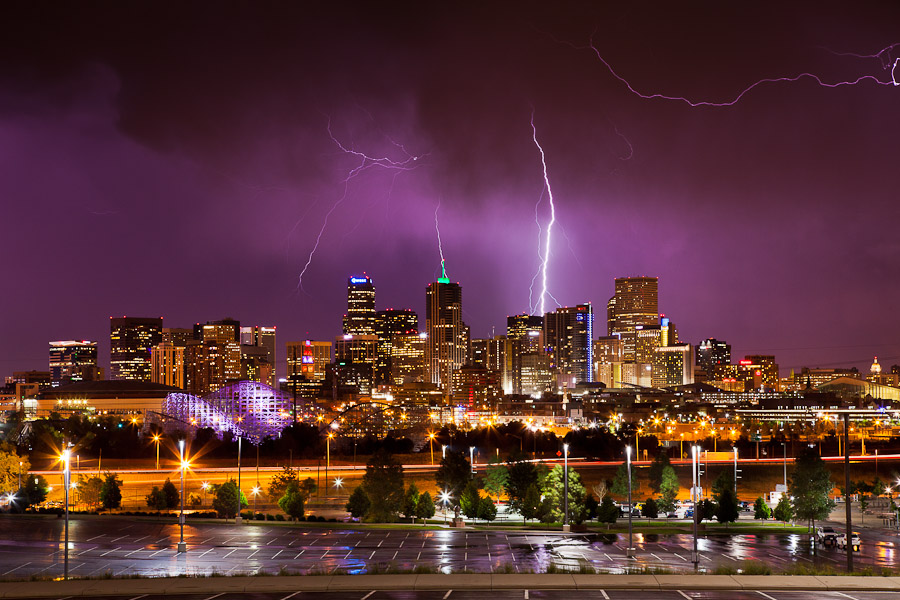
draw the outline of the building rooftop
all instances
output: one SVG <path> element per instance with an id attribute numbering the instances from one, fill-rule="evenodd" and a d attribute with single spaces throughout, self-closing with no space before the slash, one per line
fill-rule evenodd
<path id="1" fill-rule="evenodd" d="M 183 390 L 177 387 L 143 381 L 125 380 L 107 380 L 103 381 L 82 381 L 46 390 L 39 395 L 39 399 L 51 399 L 76 397 L 95 398 L 118 398 L 125 397 L 136 398 L 163 397 L 172 392 L 182 392 Z"/>

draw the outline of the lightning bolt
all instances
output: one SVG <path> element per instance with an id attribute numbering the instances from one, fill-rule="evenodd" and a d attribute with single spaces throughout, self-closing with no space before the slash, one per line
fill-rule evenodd
<path id="1" fill-rule="evenodd" d="M 897 87 L 898 83 L 894 76 L 898 61 L 894 61 L 891 73 L 891 81 L 883 81 L 872 75 L 863 75 L 853 80 L 835 82 L 831 83 L 823 80 L 817 75 L 807 72 L 787 77 L 776 77 L 760 79 L 746 87 L 730 100 L 716 102 L 703 100 L 692 100 L 686 97 L 668 95 L 660 93 L 645 93 L 638 90 L 627 80 L 616 71 L 613 67 L 600 53 L 591 36 L 588 46 L 584 47 L 579 47 L 567 42 L 562 42 L 576 49 L 590 49 L 614 78 L 618 80 L 633 94 L 643 99 L 660 99 L 683 102 L 691 107 L 729 107 L 735 105 L 747 94 L 756 88 L 768 83 L 780 83 L 795 82 L 802 79 L 812 79 L 820 86 L 828 88 L 836 88 L 858 84 L 867 81 L 886 86 L 892 85 Z M 872 56 L 859 56 L 863 58 L 880 58 L 880 54 Z M 898 44 L 887 47 L 882 52 L 888 51 Z"/>
<path id="2" fill-rule="evenodd" d="M 531 124 L 533 135 L 533 141 L 540 153 L 543 171 L 544 186 L 545 186 L 551 211 L 551 217 L 546 228 L 546 239 L 542 259 L 541 270 L 542 288 L 540 298 L 540 315 L 545 314 L 546 297 L 548 296 L 547 273 L 550 256 L 552 229 L 556 219 L 556 215 L 555 206 L 552 189 L 549 179 L 545 155 L 544 151 L 537 138 L 536 127 L 534 121 L 534 109 L 532 109 L 531 116 Z"/>
<path id="3" fill-rule="evenodd" d="M 875 54 L 866 55 L 850 52 L 838 52 L 823 46 L 821 48 L 837 56 L 847 56 L 865 59 L 878 59 L 881 63 L 883 70 L 890 69 L 891 75 L 891 84 L 895 86 L 900 85 L 896 77 L 896 72 L 898 64 L 900 64 L 900 58 L 892 59 L 892 51 L 895 47 L 900 46 L 900 42 L 889 45 Z"/>
<path id="4" fill-rule="evenodd" d="M 446 274 L 445 265 L 445 261 L 443 253 L 438 218 L 438 212 L 441 204 L 441 200 L 439 199 L 436 207 L 434 213 L 434 220 L 435 228 L 437 235 L 438 246 L 440 255 L 441 269 L 442 272 L 441 277 L 443 279 L 448 279 Z"/>
<path id="5" fill-rule="evenodd" d="M 352 180 L 365 171 L 376 168 L 401 172 L 414 170 L 418 166 L 417 161 L 427 155 L 413 155 L 406 151 L 403 145 L 397 143 L 388 137 L 388 141 L 395 147 L 401 150 L 405 156 L 402 160 L 394 160 L 388 157 L 373 157 L 352 148 L 348 148 L 334 136 L 331 127 L 331 120 L 328 116 L 326 130 L 331 140 L 344 154 L 351 155 L 359 161 L 357 165 L 349 170 L 347 174 L 341 182 L 343 189 L 341 196 L 335 201 L 325 216 L 307 260 L 298 277 L 297 289 L 302 291 L 302 280 L 312 262 L 328 224 L 330 217 L 347 198 Z"/>

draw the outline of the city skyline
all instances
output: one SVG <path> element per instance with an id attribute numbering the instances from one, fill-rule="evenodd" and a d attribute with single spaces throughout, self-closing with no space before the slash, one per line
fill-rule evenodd
<path id="1" fill-rule="evenodd" d="M 279 341 L 330 340 L 341 328 L 346 276 L 366 271 L 378 286 L 377 310 L 410 307 L 425 321 L 424 287 L 444 274 L 466 288 L 462 318 L 477 339 L 503 330 L 504 317 L 530 312 L 541 284 L 539 255 L 550 218 L 546 182 L 551 183 L 556 209 L 547 288 L 565 307 L 591 301 L 598 318 L 618 276 L 660 277 L 659 306 L 690 344 L 713 337 L 731 343 L 734 356 L 775 354 L 781 368 L 848 366 L 900 362 L 900 327 L 884 316 L 900 299 L 893 277 L 900 267 L 892 148 L 900 126 L 894 109 L 897 6 L 877 4 L 841 8 L 810 3 L 781 7 L 517 5 L 393 8 L 349 4 L 336 7 L 281 6 L 268 12 L 234 8 L 99 5 L 88 7 L 15 6 L 15 32 L 0 43 L 0 128 L 6 160 L 1 218 L 10 225 L 2 267 L 9 281 L 0 323 L 0 366 L 5 374 L 45 366 L 49 340 L 98 340 L 102 367 L 109 352 L 103 329 L 109 315 L 164 316 L 167 324 L 181 326 L 231 315 L 248 324 L 277 325 Z M 681 101 L 640 97 L 654 94 L 725 103 L 759 80 L 813 73 L 826 83 L 863 81 L 833 89 L 806 78 L 758 85 L 729 107 L 692 107 Z"/>

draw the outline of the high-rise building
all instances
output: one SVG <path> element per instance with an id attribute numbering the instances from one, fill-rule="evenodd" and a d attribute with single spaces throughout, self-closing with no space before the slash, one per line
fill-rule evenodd
<path id="1" fill-rule="evenodd" d="M 401 334 L 393 336 L 391 348 L 391 378 L 393 386 L 401 386 L 407 384 L 425 382 L 425 352 L 427 333 L 411 333 L 409 334 Z"/>
<path id="2" fill-rule="evenodd" d="M 194 327 L 194 340 L 210 341 L 213 340 L 221 342 L 229 342 L 240 343 L 241 335 L 241 327 L 240 322 L 231 318 L 227 318 L 215 321 L 209 321 L 204 325 L 197 323 Z"/>
<path id="3" fill-rule="evenodd" d="M 506 351 L 508 343 L 506 336 L 495 336 L 491 338 L 470 340 L 471 355 L 468 362 L 474 366 L 483 367 L 491 371 L 495 371 L 500 374 L 502 380 L 506 365 Z"/>
<path id="4" fill-rule="evenodd" d="M 126 380 L 151 381 L 151 348 L 161 342 L 163 318 L 138 318 L 125 316 L 120 318 L 110 317 L 110 380 Z"/>
<path id="5" fill-rule="evenodd" d="M 377 354 L 378 338 L 374 335 L 354 335 L 346 334 L 335 338 L 335 352 L 334 369 L 336 381 L 334 385 L 346 387 L 355 387 L 359 393 L 365 395 L 370 394 L 373 388 L 375 363 Z"/>
<path id="6" fill-rule="evenodd" d="M 264 326 L 242 326 L 240 330 L 240 341 L 242 348 L 242 356 L 253 356 L 252 360 L 246 366 L 252 370 L 259 369 L 268 373 L 267 379 L 259 382 L 268 384 L 271 388 L 275 386 L 276 349 L 276 328 Z M 256 351 L 248 350 L 243 346 L 264 348 L 264 356 Z M 251 377 L 250 380 L 259 381 Z M 266 362 L 268 366 L 261 364 Z"/>
<path id="7" fill-rule="evenodd" d="M 658 278 L 654 277 L 615 278 L 615 295 L 609 300 L 607 310 L 609 336 L 619 334 L 623 341 L 623 357 L 625 361 L 634 361 L 636 341 L 635 327 L 640 326 L 649 327 L 657 324 L 659 320 L 658 307 Z"/>
<path id="8" fill-rule="evenodd" d="M 506 393 L 515 394 L 541 394 L 548 389 L 542 389 L 544 380 L 548 377 L 535 372 L 545 364 L 549 373 L 549 358 L 545 361 L 543 317 L 525 314 L 507 316 L 507 341 L 505 375 L 503 383 Z M 523 367 L 526 355 L 528 358 L 528 384 L 524 384 L 523 373 Z M 542 388 L 536 392 L 535 388 Z"/>
<path id="9" fill-rule="evenodd" d="M 344 335 L 374 335 L 376 331 L 375 318 L 376 314 L 375 305 L 375 287 L 373 281 L 364 273 L 362 277 L 355 276 L 348 278 L 348 308 L 347 313 L 344 317 L 343 330 Z"/>
<path id="10" fill-rule="evenodd" d="M 744 381 L 746 390 L 758 389 L 773 390 L 777 391 L 779 376 L 778 366 L 773 355 L 748 355 L 738 363 L 738 379 Z"/>
<path id="11" fill-rule="evenodd" d="M 229 383 L 240 380 L 241 376 L 241 356 L 240 345 L 235 341 L 223 341 L 218 338 L 218 334 L 211 334 L 212 338 L 202 341 L 194 340 L 184 348 L 185 380 L 185 389 L 194 395 L 202 395 L 216 391 Z"/>
<path id="12" fill-rule="evenodd" d="M 731 363 L 731 346 L 724 341 L 718 340 L 714 338 L 710 338 L 700 342 L 695 351 L 696 357 L 696 365 L 706 373 L 707 379 L 714 380 L 716 373 L 716 367 L 720 365 L 727 365 Z"/>
<path id="13" fill-rule="evenodd" d="M 461 286 L 443 276 L 435 282 L 428 285 L 426 292 L 426 331 L 427 335 L 425 353 L 427 381 L 437 385 L 452 394 L 452 383 L 451 374 L 465 363 L 467 354 L 468 340 L 467 329 L 462 320 L 462 297 Z"/>
<path id="14" fill-rule="evenodd" d="M 593 315 L 591 303 L 586 303 L 570 307 L 562 307 L 544 315 L 544 345 L 550 357 L 550 369 L 556 376 L 558 388 L 573 388 L 579 382 L 593 382 L 593 335 L 592 331 Z"/>
<path id="15" fill-rule="evenodd" d="M 185 367 L 184 362 L 185 344 L 178 345 L 165 339 L 151 349 L 151 382 L 185 389 Z"/>
<path id="16" fill-rule="evenodd" d="M 194 330 L 191 328 L 171 328 L 163 327 L 161 341 L 170 343 L 177 347 L 185 347 L 190 341 L 194 339 Z"/>
<path id="17" fill-rule="evenodd" d="M 69 340 L 67 341 L 54 341 L 49 343 L 49 362 L 50 374 L 53 387 L 80 381 L 94 381 L 102 379 L 101 371 L 98 365 L 97 342 L 82 340 Z"/>
<path id="18" fill-rule="evenodd" d="M 332 361 L 332 342 L 306 340 L 299 342 L 288 342 L 286 346 L 287 354 L 287 376 L 289 380 L 294 377 L 299 376 L 311 381 L 325 381 L 327 367 Z"/>
<path id="19" fill-rule="evenodd" d="M 657 347 L 654 351 L 655 355 L 653 363 L 652 382 L 653 387 L 668 387 L 686 385 L 693 383 L 693 371 L 691 359 L 691 344 L 674 344 Z"/>
<path id="20" fill-rule="evenodd" d="M 377 353 L 375 365 L 375 385 L 390 385 L 392 381 L 391 373 L 392 349 L 394 336 L 414 334 L 418 336 L 418 315 L 410 309 L 389 309 L 375 312 L 375 334 L 378 339 Z"/>
<path id="21" fill-rule="evenodd" d="M 490 370 L 482 366 L 464 365 L 452 373 L 453 383 L 453 403 L 457 406 L 464 406 L 471 410 L 493 411 L 502 394 L 499 371 Z"/>

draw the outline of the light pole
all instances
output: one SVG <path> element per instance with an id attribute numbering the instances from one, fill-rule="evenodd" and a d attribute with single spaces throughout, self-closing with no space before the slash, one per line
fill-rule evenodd
<path id="1" fill-rule="evenodd" d="M 787 486 L 786 455 L 786 442 L 782 442 L 783 448 L 783 454 L 784 476 L 784 480 L 785 490 Z"/>
<path id="2" fill-rule="evenodd" d="M 446 445 L 442 445 L 442 459 L 446 458 L 446 453 L 447 447 Z"/>
<path id="3" fill-rule="evenodd" d="M 684 436 L 684 432 L 680 433 L 680 447 L 679 445 L 680 451 L 680 459 L 684 460 L 683 446 Z"/>
<path id="4" fill-rule="evenodd" d="M 733 450 L 734 454 L 734 485 L 735 497 L 737 497 L 737 481 L 739 477 L 738 474 L 740 472 L 738 468 L 738 448 L 734 446 Z"/>
<path id="5" fill-rule="evenodd" d="M 23 464 L 23 462 L 19 460 L 18 479 L 18 486 L 17 490 L 22 490 L 21 477 L 21 472 Z"/>
<path id="6" fill-rule="evenodd" d="M 474 455 L 474 451 L 475 447 L 474 446 L 470 446 L 469 451 L 470 449 L 470 465 L 472 477 L 474 478 L 475 472 Z"/>
<path id="7" fill-rule="evenodd" d="M 186 552 L 186 545 L 184 539 L 184 473 L 186 464 L 184 454 L 185 439 L 179 440 L 181 482 L 180 505 L 180 514 L 179 518 L 180 530 L 180 540 L 178 544 L 177 551 L 178 553 L 182 553 Z"/>
<path id="8" fill-rule="evenodd" d="M 632 523 L 632 490 L 631 467 L 631 446 L 626 446 L 626 464 L 628 476 L 628 517 L 629 543 L 626 554 L 627 558 L 634 558 L 633 536 Z"/>
<path id="9" fill-rule="evenodd" d="M 447 490 L 442 490 L 440 496 L 442 502 L 444 506 L 443 512 L 444 514 L 444 523 L 447 524 L 447 517 L 446 513 L 448 504 L 451 497 L 451 495 Z"/>
<path id="10" fill-rule="evenodd" d="M 431 465 L 434 466 L 434 459 L 433 444 L 435 437 L 435 433 L 433 432 L 429 432 L 428 436 L 429 440 L 430 454 Z"/>
<path id="11" fill-rule="evenodd" d="M 159 459 L 160 447 L 160 443 L 161 435 L 155 434 L 152 439 L 156 445 L 156 470 L 159 471 Z"/>
<path id="12" fill-rule="evenodd" d="M 237 469 L 238 478 L 237 483 L 237 495 L 236 493 L 237 510 L 235 520 L 235 524 L 241 524 L 242 519 L 240 514 L 241 508 L 241 442 L 242 438 L 239 434 L 238 439 L 238 446 Z"/>
<path id="13" fill-rule="evenodd" d="M 691 495 L 693 502 L 693 538 L 692 561 L 696 570 L 699 564 L 698 547 L 698 534 L 699 512 L 700 512 L 698 486 L 699 472 L 699 459 L 698 448 L 695 444 L 692 448 L 692 486 Z"/>
<path id="14" fill-rule="evenodd" d="M 254 499 L 254 513 L 258 512 L 257 511 L 257 501 L 258 493 L 259 495 L 261 489 L 259 485 L 256 486 L 251 489 L 251 494 L 253 495 Z"/>
<path id="15" fill-rule="evenodd" d="M 326 483 L 328 478 L 328 473 L 330 465 L 330 442 L 334 435 L 333 433 L 329 432 L 326 437 L 326 464 L 325 475 Z"/>
<path id="16" fill-rule="evenodd" d="M 63 451 L 62 458 L 64 465 L 65 508 L 64 544 L 64 580 L 68 580 L 69 552 L 69 499 L 70 477 L 70 451 L 68 448 Z"/>
<path id="17" fill-rule="evenodd" d="M 570 531 L 570 526 L 568 520 L 568 469 L 567 465 L 568 453 L 569 444 L 563 444 L 564 456 L 564 510 L 563 531 Z"/>

